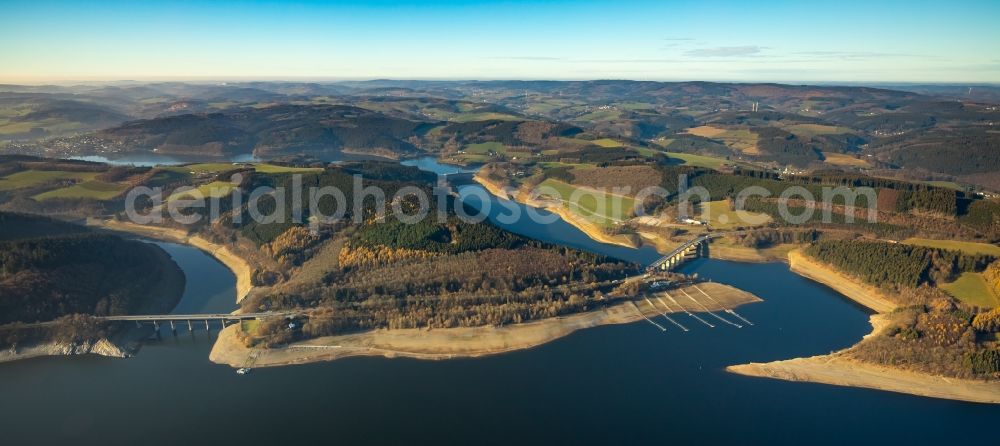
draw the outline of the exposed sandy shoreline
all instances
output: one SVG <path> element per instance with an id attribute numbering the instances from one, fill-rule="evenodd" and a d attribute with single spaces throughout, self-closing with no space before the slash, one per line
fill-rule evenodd
<path id="1" fill-rule="evenodd" d="M 851 359 L 841 351 L 833 354 L 764 363 L 757 363 L 729 366 L 726 370 L 733 373 L 749 376 L 780 379 L 788 381 L 813 382 L 833 385 L 866 388 L 936 398 L 970 402 L 1000 404 L 1000 383 L 984 381 L 949 378 L 883 366 Z"/>
<path id="2" fill-rule="evenodd" d="M 850 358 L 843 350 L 832 354 L 763 363 L 757 363 L 729 366 L 726 370 L 733 373 L 749 376 L 873 389 L 937 398 L 971 402 L 1000 404 L 1000 382 L 995 382 L 951 378 L 890 367 L 860 361 Z M 830 287 L 856 302 L 881 313 L 889 312 L 896 307 L 881 290 L 863 284 L 795 250 L 788 254 L 792 271 Z M 881 314 L 871 315 L 873 330 L 866 338 L 875 335 L 885 328 L 886 318 Z"/>
<path id="3" fill-rule="evenodd" d="M 238 304 L 253 288 L 252 280 L 253 270 L 252 266 L 225 246 L 214 243 L 197 235 L 192 236 L 181 230 L 175 229 L 150 226 L 112 220 L 96 220 L 92 219 L 87 221 L 88 225 L 118 232 L 123 232 L 164 241 L 191 245 L 209 254 L 233 272 L 236 277 L 236 300 Z"/>
<path id="4" fill-rule="evenodd" d="M 579 330 L 602 325 L 631 323 L 642 320 L 644 314 L 652 320 L 660 315 L 641 300 L 636 304 L 628 302 L 589 312 L 501 327 L 472 327 L 468 328 L 375 330 L 360 333 L 319 338 L 293 344 L 282 348 L 261 350 L 254 367 L 275 366 L 333 360 L 353 356 L 407 357 L 421 359 L 447 359 L 461 357 L 476 357 L 497 354 L 534 347 L 562 337 Z M 244 366 L 251 351 L 236 338 L 240 326 L 234 325 L 222 331 L 210 355 L 211 361 L 236 367 Z M 717 301 L 702 300 L 705 306 L 714 311 L 760 301 L 756 296 L 730 286 L 714 283 L 702 283 L 697 285 Z M 703 311 L 692 303 L 690 311 Z M 696 290 L 690 288 L 689 293 L 700 295 Z"/>
<path id="5" fill-rule="evenodd" d="M 804 358 L 800 358 L 761 364 L 755 363 L 727 367 L 727 371 L 741 375 L 781 379 L 788 381 L 812 382 L 833 385 L 866 388 L 920 396 L 979 403 L 1000 404 L 1000 383 L 958 379 L 924 374 L 857 361 L 838 354 L 833 354 Z"/>
<path id="6" fill-rule="evenodd" d="M 607 234 L 598 226 L 575 214 L 560 203 L 551 201 L 534 199 L 530 197 L 527 191 L 521 190 L 512 190 L 494 182 L 478 173 L 474 176 L 474 180 L 495 196 L 514 201 L 551 212 L 559 216 L 565 221 L 585 233 L 589 237 L 599 242 L 634 248 L 640 247 L 641 240 L 638 236 L 614 235 Z"/>
<path id="7" fill-rule="evenodd" d="M 673 242 L 649 231 L 639 231 L 636 236 L 618 235 L 610 235 L 606 233 L 598 226 L 577 215 L 559 203 L 550 201 L 531 199 L 526 191 L 506 188 L 477 173 L 474 178 L 476 182 L 483 186 L 492 195 L 534 207 L 541 208 L 558 215 L 565 221 L 583 232 L 589 237 L 599 242 L 633 248 L 637 248 L 644 244 L 652 245 L 658 252 L 665 254 L 681 243 Z M 717 247 L 713 245 L 709 252 L 709 257 L 722 260 L 753 263 L 763 263 L 779 261 L 786 261 L 782 252 L 775 252 L 751 248 L 733 247 Z"/>
<path id="8" fill-rule="evenodd" d="M 743 375 L 876 389 L 923 396 L 981 403 L 1000 403 L 1000 383 L 948 378 L 866 363 L 851 359 L 841 351 L 832 354 L 764 363 L 754 363 L 727 367 L 727 371 Z M 792 272 L 828 286 L 853 301 L 878 313 L 890 312 L 897 307 L 879 288 L 866 285 L 796 250 L 788 251 L 787 260 Z M 544 203 L 533 202 L 520 192 L 513 197 L 500 187 L 477 174 L 476 180 L 495 195 L 546 209 L 557 214 L 595 239 L 608 243 L 616 242 L 601 239 L 603 231 L 576 218 L 562 206 L 548 206 Z M 713 244 L 709 251 L 711 258 L 744 262 L 770 262 L 783 260 L 778 252 Z M 645 239 L 659 249 L 668 243 L 654 234 L 642 234 Z M 872 316 L 873 330 L 869 337 L 881 330 L 881 316 L 877 314 Z"/>
<path id="9" fill-rule="evenodd" d="M 883 291 L 875 287 L 867 285 L 807 256 L 797 249 L 788 253 L 788 257 L 791 271 L 832 288 L 839 293 L 860 304 L 879 313 L 891 312 L 896 306 Z"/>

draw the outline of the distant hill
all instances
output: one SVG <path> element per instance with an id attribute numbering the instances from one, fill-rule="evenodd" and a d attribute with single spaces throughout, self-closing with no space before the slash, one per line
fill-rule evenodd
<path id="1" fill-rule="evenodd" d="M 300 153 L 311 154 L 335 153 L 345 150 L 378 153 L 408 153 L 416 150 L 408 138 L 421 135 L 430 126 L 426 123 L 396 118 L 358 107 L 331 105 L 279 105 L 267 107 L 242 109 L 219 113 L 185 114 L 131 122 L 95 133 L 96 144 L 108 143 L 137 152 L 155 152 L 161 154 L 184 154 L 208 156 L 225 156 L 254 153 L 263 157 Z"/>
<path id="2" fill-rule="evenodd" d="M 129 119 L 127 115 L 112 107 L 73 98 L 67 98 L 62 95 L 51 95 L 39 93 L 0 93 L 0 132 L 0 139 L 35 139 L 72 134 L 117 125 Z"/>
<path id="3" fill-rule="evenodd" d="M 880 169 L 917 179 L 958 181 L 1000 188 L 1000 169 L 994 157 L 1000 136 L 1000 87 L 947 85 L 847 86 L 608 80 L 578 81 L 431 81 L 385 80 L 326 82 L 239 82 L 235 83 L 129 82 L 67 86 L 0 86 L 0 141 L 46 140 L 55 136 L 78 135 L 105 128 L 86 139 L 29 144 L 9 143 L 7 152 L 68 156 L 96 148 L 102 151 L 131 151 L 222 156 L 255 152 L 264 156 L 295 154 L 324 155 L 348 150 L 393 156 L 421 149 L 461 151 L 466 145 L 504 141 L 505 145 L 547 150 L 559 144 L 550 140 L 542 145 L 513 136 L 517 126 L 496 121 L 537 122 L 578 128 L 594 139 L 611 138 L 626 144 L 721 157 L 776 168 L 821 169 L 850 158 L 854 169 Z M 443 127 L 473 122 L 493 128 L 485 132 L 453 133 Z"/>

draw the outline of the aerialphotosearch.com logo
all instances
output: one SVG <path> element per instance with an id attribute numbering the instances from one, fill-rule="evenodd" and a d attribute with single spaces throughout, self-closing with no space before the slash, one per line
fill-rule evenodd
<path id="1" fill-rule="evenodd" d="M 477 223 L 491 217 L 501 224 L 515 224 L 526 218 L 536 224 L 550 224 L 559 220 L 559 215 L 538 209 L 563 207 L 575 217 L 597 224 L 626 224 L 628 219 L 662 211 L 665 206 L 649 206 L 650 203 L 668 204 L 677 221 L 712 222 L 749 226 L 768 224 L 774 216 L 789 224 L 803 224 L 809 222 L 832 223 L 835 215 L 840 215 L 844 223 L 854 223 L 856 210 L 870 223 L 877 222 L 877 194 L 872 187 L 823 186 L 819 201 L 811 189 L 797 185 L 789 185 L 775 197 L 772 191 L 760 186 L 750 186 L 729 195 L 732 199 L 732 211 L 713 219 L 711 206 L 696 206 L 719 198 L 702 186 L 690 187 L 687 175 L 679 174 L 676 193 L 658 186 L 643 188 L 634 193 L 629 186 L 607 188 L 572 187 L 570 193 L 544 184 L 525 192 L 507 188 L 505 194 L 526 197 L 531 206 L 495 197 L 482 186 L 464 186 L 455 191 L 441 175 L 433 189 L 404 184 L 390 195 L 382 188 L 366 183 L 362 175 L 353 175 L 351 191 L 346 192 L 334 186 L 303 186 L 302 174 L 292 174 L 290 187 L 259 186 L 247 191 L 242 188 L 243 176 L 239 172 L 231 177 L 231 184 L 223 186 L 182 187 L 174 190 L 165 199 L 163 188 L 142 186 L 131 189 L 126 196 L 125 213 L 130 221 L 140 224 L 162 224 L 166 218 L 183 225 L 192 225 L 204 220 L 217 221 L 229 208 L 241 211 L 228 213 L 234 224 L 243 224 L 245 217 L 260 224 L 283 223 L 308 223 L 312 231 L 348 218 L 348 209 L 353 223 L 364 223 L 366 206 L 374 206 L 367 215 L 390 216 L 403 223 L 416 224 L 431 216 L 431 204 L 435 203 L 434 216 L 440 224 L 448 220 L 449 196 L 454 196 L 465 205 L 451 206 L 454 215 L 466 222 Z M 750 199 L 770 202 L 774 211 L 767 214 L 744 212 Z M 815 220 L 817 210 L 823 211 L 821 217 Z"/>

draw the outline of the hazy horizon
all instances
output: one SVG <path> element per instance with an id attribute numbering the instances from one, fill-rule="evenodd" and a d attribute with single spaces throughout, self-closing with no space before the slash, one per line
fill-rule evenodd
<path id="1" fill-rule="evenodd" d="M 0 18 L 1 59 L 0 82 L 26 84 L 129 80 L 141 81 L 352 80 L 383 79 L 443 80 L 582 80 L 605 79 L 833 84 L 856 83 L 1000 83 L 1000 31 L 993 22 L 1000 16 L 999 3 L 976 0 L 948 2 L 845 2 L 833 7 L 786 1 L 754 6 L 736 2 L 621 2 L 610 6 L 596 2 L 546 1 L 441 1 L 311 2 L 227 1 L 204 5 L 193 2 L 138 4 L 112 1 L 86 5 L 60 1 L 9 2 Z"/>

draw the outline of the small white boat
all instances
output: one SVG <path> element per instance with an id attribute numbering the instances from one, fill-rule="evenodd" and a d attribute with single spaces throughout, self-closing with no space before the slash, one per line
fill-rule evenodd
<path id="1" fill-rule="evenodd" d="M 240 368 L 235 372 L 240 375 L 244 375 L 248 374 L 251 370 L 250 368 Z"/>

